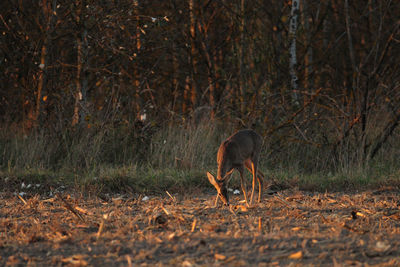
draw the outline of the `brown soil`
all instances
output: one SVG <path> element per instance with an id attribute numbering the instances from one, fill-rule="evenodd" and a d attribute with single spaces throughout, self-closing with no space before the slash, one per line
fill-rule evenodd
<path id="1" fill-rule="evenodd" d="M 10 193 L 0 193 L 0 265 L 41 266 L 135 266 L 140 265 L 157 266 L 247 266 L 304 265 L 311 266 L 368 265 L 391 266 L 400 265 L 400 200 L 398 191 L 389 189 L 357 193 L 311 193 L 293 190 L 288 190 L 266 196 L 261 204 L 248 208 L 240 202 L 241 197 L 231 197 L 232 209 L 225 207 L 213 208 L 214 195 L 200 195 L 153 197 L 143 202 L 143 196 L 114 196 L 107 199 L 95 197 L 78 197 L 73 194 L 61 193 L 54 197 L 48 198 L 38 195 L 20 198 Z"/>

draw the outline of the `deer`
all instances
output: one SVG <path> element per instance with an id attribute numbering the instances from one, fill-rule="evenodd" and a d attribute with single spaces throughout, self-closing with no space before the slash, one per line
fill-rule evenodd
<path id="1" fill-rule="evenodd" d="M 258 163 L 263 141 L 262 137 L 253 130 L 249 129 L 238 131 L 221 143 L 218 150 L 217 157 L 217 162 L 218 166 L 217 177 L 215 177 L 209 172 L 207 172 L 207 176 L 210 183 L 216 188 L 217 192 L 215 203 L 215 207 L 217 207 L 219 198 L 221 199 L 224 205 L 229 206 L 229 200 L 227 188 L 227 185 L 235 169 L 240 173 L 241 185 L 247 207 L 252 205 L 256 179 L 257 179 L 259 188 L 258 197 L 258 202 L 261 201 L 263 185 L 263 180 L 264 174 L 258 170 Z M 243 176 L 244 168 L 247 168 L 251 173 L 253 177 L 252 184 L 252 191 L 250 199 L 250 205 L 248 202 L 244 177 Z"/>

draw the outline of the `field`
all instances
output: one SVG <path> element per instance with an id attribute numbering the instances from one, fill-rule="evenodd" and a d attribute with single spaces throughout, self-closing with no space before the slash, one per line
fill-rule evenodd
<path id="1" fill-rule="evenodd" d="M 3 1 L 0 5 L 0 207 L 0 266 L 323 266 L 400 266 L 400 1 L 280 1 L 178 1 L 174 0 L 62 1 Z M 265 173 L 264 195 L 261 202 L 247 206 L 242 193 L 234 194 L 241 186 L 243 163 L 245 168 Z M 237 170 L 229 182 L 231 206 L 214 206 L 216 191 L 229 181 L 232 169 Z M 206 172 L 213 173 L 224 180 L 214 181 Z M 253 177 L 246 169 L 247 183 Z"/>
<path id="2" fill-rule="evenodd" d="M 400 266 L 400 217 L 398 189 L 386 186 L 379 189 L 360 192 L 338 193 L 332 192 L 322 193 L 301 191 L 294 188 L 278 191 L 269 190 L 264 196 L 263 201 L 247 208 L 242 201 L 243 195 L 231 196 L 231 208 L 223 206 L 214 207 L 215 192 L 207 189 L 183 194 L 162 194 L 150 196 L 132 194 L 84 195 L 71 190 L 55 190 L 53 196 L 43 192 L 21 196 L 11 192 L 2 192 L 0 196 L 0 265 L 5 266 L 193 266 L 278 266 L 286 265 L 329 266 L 351 265 L 358 266 Z"/>

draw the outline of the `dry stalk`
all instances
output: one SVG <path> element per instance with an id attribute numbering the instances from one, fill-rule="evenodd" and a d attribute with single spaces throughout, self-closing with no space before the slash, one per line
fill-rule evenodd
<path id="1" fill-rule="evenodd" d="M 98 231 L 96 235 L 96 236 L 97 241 L 100 237 L 104 228 L 104 219 L 103 217 L 99 226 Z"/>
<path id="2" fill-rule="evenodd" d="M 191 232 L 193 233 L 195 230 L 197 221 L 196 218 L 195 218 L 192 224 Z"/>
<path id="3" fill-rule="evenodd" d="M 171 214 L 166 208 L 162 206 L 163 207 L 161 207 L 165 214 L 168 216 Z"/>
<path id="4" fill-rule="evenodd" d="M 275 198 L 279 201 L 285 205 L 290 208 L 292 208 L 292 205 L 288 202 L 279 196 L 277 195 L 275 195 L 274 198 Z"/>
<path id="5" fill-rule="evenodd" d="M 129 256 L 127 253 L 126 258 L 128 265 L 128 267 L 132 267 L 132 260 L 130 256 L 130 254 Z"/>
<path id="6" fill-rule="evenodd" d="M 232 207 L 233 206 L 229 206 L 228 210 L 235 216 L 237 216 L 235 212 Z"/>
<path id="7" fill-rule="evenodd" d="M 87 215 L 91 215 L 92 213 L 87 210 L 82 208 L 78 206 L 76 206 L 75 209 L 80 212 Z"/>
<path id="8" fill-rule="evenodd" d="M 85 221 L 81 214 L 79 214 L 79 212 L 69 203 L 64 199 L 62 198 L 60 194 L 55 195 L 63 202 L 65 208 L 70 211 L 80 220 L 85 223 Z"/>
<path id="9" fill-rule="evenodd" d="M 54 202 L 55 201 L 55 197 L 51 197 L 53 198 L 50 198 L 42 200 L 42 202 L 46 203 L 47 202 Z"/>
<path id="10" fill-rule="evenodd" d="M 18 193 L 18 198 L 25 204 L 23 205 L 27 205 L 27 201 L 20 195 Z"/>
<path id="11" fill-rule="evenodd" d="M 168 191 L 166 191 L 167 194 L 172 200 L 174 204 L 176 202 L 176 198 L 171 195 Z"/>

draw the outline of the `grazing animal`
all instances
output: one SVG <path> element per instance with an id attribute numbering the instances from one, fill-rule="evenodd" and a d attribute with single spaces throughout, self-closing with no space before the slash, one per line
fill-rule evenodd
<path id="1" fill-rule="evenodd" d="M 245 167 L 253 174 L 252 187 L 252 191 L 250 199 L 250 204 L 252 204 L 255 187 L 255 181 L 258 180 L 259 189 L 258 202 L 261 201 L 263 185 L 263 179 L 264 175 L 258 169 L 258 162 L 263 141 L 262 137 L 253 130 L 248 129 L 246 130 L 240 130 L 222 142 L 218 150 L 217 159 L 218 168 L 217 177 L 215 178 L 211 173 L 207 172 L 207 176 L 209 181 L 216 189 L 218 193 L 215 202 L 215 206 L 217 206 L 219 197 L 225 205 L 229 205 L 229 200 L 226 186 L 229 181 L 235 168 L 240 173 L 241 185 L 247 206 L 249 206 L 247 198 L 243 173 Z"/>

